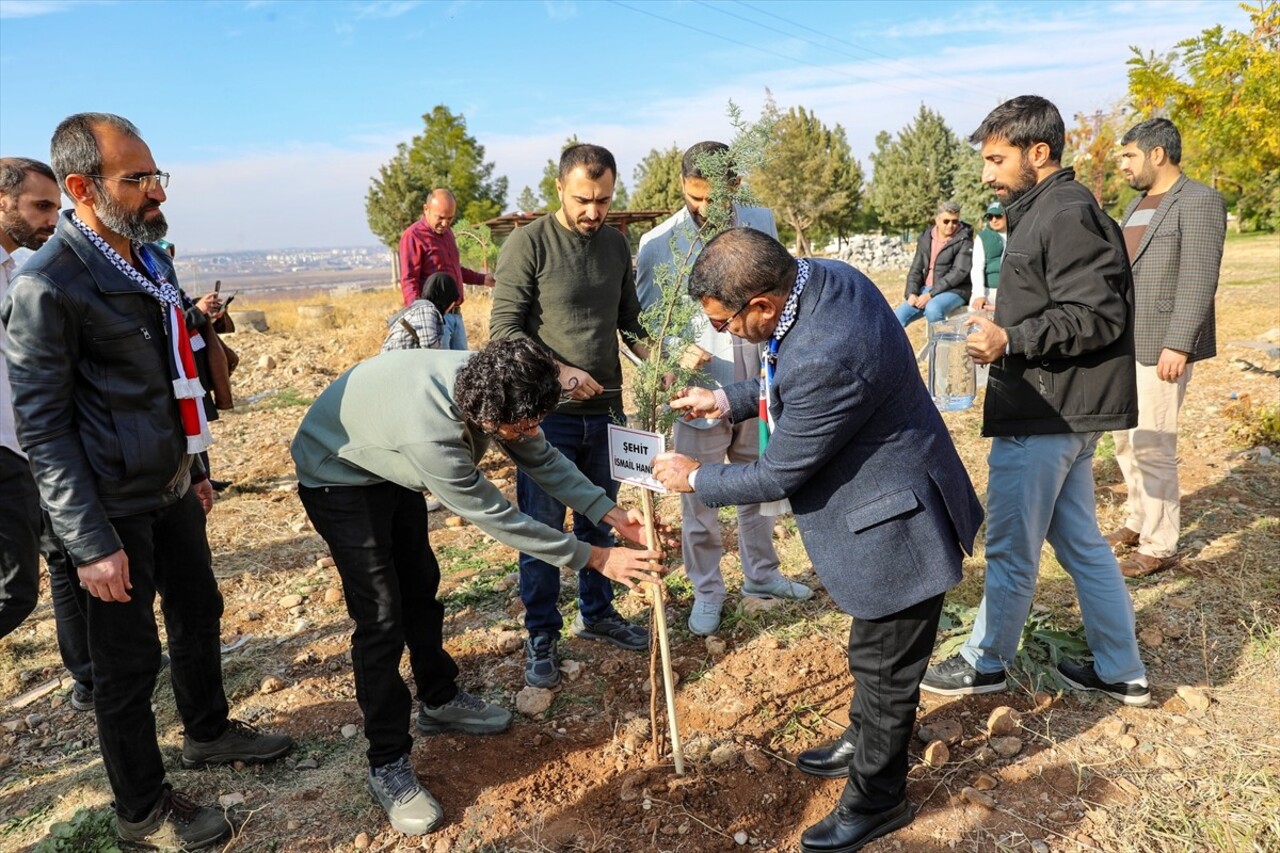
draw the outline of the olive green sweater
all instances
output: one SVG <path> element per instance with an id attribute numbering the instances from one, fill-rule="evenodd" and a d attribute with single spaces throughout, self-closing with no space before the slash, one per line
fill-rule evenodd
<path id="1" fill-rule="evenodd" d="M 391 482 L 413 490 L 429 490 L 446 506 L 504 544 L 556 566 L 584 567 L 590 555 L 590 546 L 567 533 L 546 526 L 519 512 L 479 470 L 478 464 L 489 446 L 489 437 L 465 421 L 452 398 L 456 374 L 473 352 L 416 349 L 385 352 L 353 367 L 322 392 L 303 419 L 290 449 L 301 485 L 308 487 L 359 487 Z M 615 505 L 600 487 L 593 485 L 539 433 L 535 438 L 499 443 L 517 465 L 551 495 L 598 523 Z"/>
<path id="2" fill-rule="evenodd" d="M 610 226 L 603 226 L 588 240 L 561 225 L 554 214 L 548 214 L 513 232 L 504 243 L 496 266 L 490 329 L 491 339 L 531 337 L 548 346 L 560 362 L 586 371 L 606 389 L 622 389 L 622 372 L 618 348 L 618 331 L 628 343 L 647 337 L 639 321 L 640 307 L 634 283 L 629 246 L 625 235 Z M 610 390 L 588 400 L 563 402 L 557 412 L 576 415 L 622 413 L 621 390 Z"/>

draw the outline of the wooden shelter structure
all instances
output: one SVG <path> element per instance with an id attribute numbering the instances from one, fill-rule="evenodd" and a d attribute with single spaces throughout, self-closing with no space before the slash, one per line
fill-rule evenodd
<path id="1" fill-rule="evenodd" d="M 606 214 L 605 223 L 628 235 L 628 228 L 633 225 L 652 226 L 663 220 L 671 214 L 671 210 L 611 210 Z M 512 231 L 537 219 L 546 214 L 545 212 L 520 212 L 506 214 L 489 219 L 482 224 L 488 227 L 493 238 L 497 241 L 505 239 Z"/>

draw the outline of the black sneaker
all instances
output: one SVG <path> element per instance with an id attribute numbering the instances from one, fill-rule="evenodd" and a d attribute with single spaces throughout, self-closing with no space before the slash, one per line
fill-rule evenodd
<path id="1" fill-rule="evenodd" d="M 1005 670 L 989 674 L 980 673 L 960 655 L 957 654 L 928 669 L 921 683 L 921 688 L 931 693 L 948 696 L 981 694 L 1001 692 L 1007 689 Z"/>
<path id="2" fill-rule="evenodd" d="M 430 735 L 453 731 L 471 734 L 495 734 L 505 731 L 510 725 L 512 718 L 511 712 L 494 704 L 487 702 L 460 689 L 456 696 L 447 703 L 433 707 L 420 702 L 415 726 L 423 734 Z"/>
<path id="3" fill-rule="evenodd" d="M 201 742 L 184 735 L 181 761 L 185 768 L 203 767 L 212 764 L 228 764 L 239 761 L 249 764 L 264 763 L 280 758 L 292 749 L 293 741 L 288 734 L 263 732 L 252 725 L 230 718 L 225 732 L 213 741 Z"/>
<path id="4" fill-rule="evenodd" d="M 557 638 L 551 634 L 539 632 L 531 635 L 526 642 L 525 680 L 527 685 L 537 688 L 550 689 L 559 685 L 561 676 L 558 667 Z"/>
<path id="5" fill-rule="evenodd" d="M 166 784 L 160 798 L 147 816 L 136 823 L 117 817 L 117 834 L 120 840 L 141 847 L 160 850 L 179 851 L 197 850 L 217 844 L 227 838 L 233 829 L 222 810 L 199 805 Z"/>
<path id="6" fill-rule="evenodd" d="M 70 698 L 70 705 L 76 711 L 87 712 L 93 712 L 95 707 L 94 692 L 93 687 L 77 681 L 78 682 L 74 682 L 72 692 Z"/>
<path id="7" fill-rule="evenodd" d="M 580 612 L 576 617 L 571 628 L 573 635 L 581 638 L 606 641 L 624 649 L 636 651 L 648 649 L 650 640 L 648 629 L 629 623 L 614 611 L 602 619 L 587 623 Z"/>
<path id="8" fill-rule="evenodd" d="M 1103 682 L 1097 675 L 1092 663 L 1074 663 L 1064 660 L 1058 664 L 1057 670 L 1067 684 L 1078 690 L 1101 692 L 1129 706 L 1140 707 L 1148 705 L 1151 699 L 1150 690 L 1145 678 L 1135 681 L 1112 683 Z"/>

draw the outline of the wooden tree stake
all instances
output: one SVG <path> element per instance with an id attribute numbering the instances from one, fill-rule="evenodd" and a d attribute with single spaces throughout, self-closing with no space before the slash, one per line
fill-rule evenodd
<path id="1" fill-rule="evenodd" d="M 651 587 L 653 614 L 653 626 L 658 638 L 661 656 L 664 690 L 672 754 L 676 775 L 684 775 L 683 754 L 678 725 L 674 694 L 674 683 L 664 602 L 664 587 L 660 584 Z M 647 547 L 651 550 L 659 550 L 659 543 L 654 515 L 653 494 L 647 489 L 642 489 L 642 506 L 647 539 Z M 661 570 L 656 565 L 654 570 Z"/>

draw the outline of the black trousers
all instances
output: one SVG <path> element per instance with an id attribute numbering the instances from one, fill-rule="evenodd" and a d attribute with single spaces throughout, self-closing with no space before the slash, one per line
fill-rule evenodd
<path id="1" fill-rule="evenodd" d="M 840 802 L 855 812 L 876 813 L 894 807 L 905 798 L 909 745 L 915 722 L 921 682 L 933 649 L 944 597 L 940 594 L 893 614 L 873 620 L 854 619 L 848 643 L 849 668 L 856 681 L 850 708 L 850 724 L 842 737 L 856 747 L 848 780 Z"/>
<path id="2" fill-rule="evenodd" d="M 37 601 L 39 582 L 39 544 L 41 517 L 37 488 L 27 460 L 8 448 L 0 447 L 0 638 L 6 636 L 18 627 L 33 611 Z"/>
<path id="3" fill-rule="evenodd" d="M 413 699 L 398 667 L 407 646 L 418 699 L 432 706 L 447 703 L 457 695 L 458 666 L 443 648 L 444 605 L 436 599 L 441 573 L 428 539 L 428 517 L 423 494 L 389 482 L 372 486 L 299 488 L 299 496 L 316 531 L 326 541 L 342 581 L 347 611 L 356 624 L 351 643 L 357 700 L 363 715 L 370 767 L 383 766 L 410 752 L 412 741 L 408 728 Z"/>
<path id="4" fill-rule="evenodd" d="M 111 519 L 128 559 L 131 585 L 129 602 L 104 602 L 92 596 L 85 597 L 99 743 L 119 816 L 135 822 L 145 816 L 160 796 L 165 775 L 151 702 L 160 662 L 161 647 L 154 615 L 154 602 L 158 593 L 167 631 L 175 702 L 188 737 L 202 741 L 217 739 L 227 728 L 228 705 L 223 688 L 220 653 L 220 620 L 224 605 L 213 574 L 203 511 L 195 494 L 189 490 L 181 500 L 166 509 Z M 78 576 L 68 560 L 67 574 L 78 589 Z"/>
<path id="5" fill-rule="evenodd" d="M 40 548 L 49 570 L 51 595 L 54 609 L 57 641 L 64 666 L 82 688 L 93 690 L 92 663 L 88 646 L 88 628 L 86 616 L 88 594 L 77 586 L 75 568 L 70 568 L 72 561 L 54 532 L 48 512 L 43 512 Z"/>

